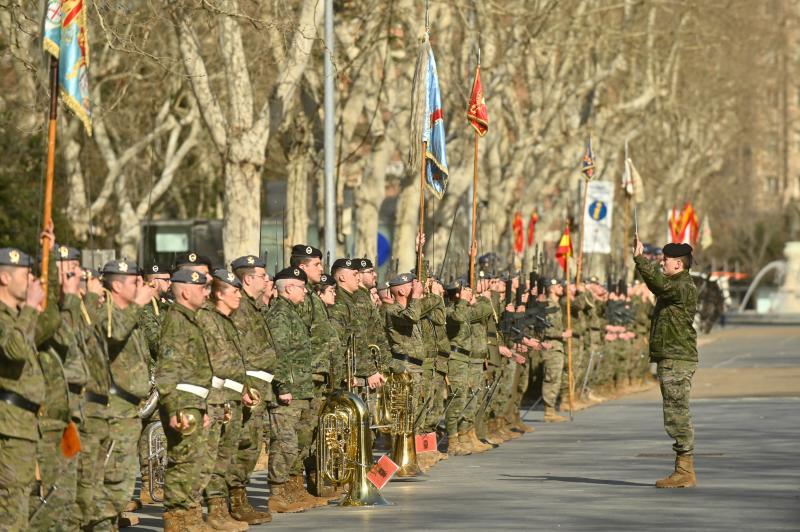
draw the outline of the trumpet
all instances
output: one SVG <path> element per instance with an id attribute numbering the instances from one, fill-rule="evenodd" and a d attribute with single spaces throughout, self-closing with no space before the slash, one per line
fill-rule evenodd
<path id="1" fill-rule="evenodd" d="M 260 405 L 262 400 L 260 392 L 256 388 L 252 387 L 247 387 L 246 390 L 248 395 L 249 395 L 253 402 L 250 408 L 254 408 Z"/>
<path id="2" fill-rule="evenodd" d="M 192 434 L 197 430 L 199 423 L 197 417 L 194 413 L 182 410 L 177 412 L 177 418 L 180 424 L 180 431 L 183 436 L 188 436 Z"/>

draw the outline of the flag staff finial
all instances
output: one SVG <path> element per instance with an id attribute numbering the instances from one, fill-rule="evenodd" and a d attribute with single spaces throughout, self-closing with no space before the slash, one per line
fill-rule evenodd
<path id="1" fill-rule="evenodd" d="M 425 25 L 425 31 L 428 32 L 429 30 L 429 0 L 426 0 L 425 5 L 425 19 L 424 21 Z"/>
<path id="2" fill-rule="evenodd" d="M 481 62 L 481 52 L 480 45 L 478 45 L 477 48 L 477 65 L 480 66 Z"/>

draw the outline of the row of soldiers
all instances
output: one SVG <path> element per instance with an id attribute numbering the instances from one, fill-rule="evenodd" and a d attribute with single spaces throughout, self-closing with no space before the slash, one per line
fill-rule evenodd
<path id="1" fill-rule="evenodd" d="M 329 274 L 323 271 L 322 253 L 311 245 L 294 245 L 289 266 L 269 278 L 264 259 L 250 254 L 233 260 L 229 269 L 214 269 L 208 259 L 190 251 L 169 266 L 152 264 L 143 269 L 127 259 L 108 262 L 100 272 L 81 269 L 78 249 L 55 245 L 46 306 L 42 287 L 31 274 L 32 260 L 18 249 L 0 249 L 0 355 L 4 359 L 0 379 L 0 454 L 5 465 L 0 482 L 0 518 L 7 529 L 115 530 L 134 491 L 142 434 L 141 405 L 157 391 L 157 416 L 165 430 L 168 456 L 164 482 L 164 530 L 239 530 L 271 520 L 271 512 L 294 512 L 326 504 L 331 497 L 317 481 L 314 451 L 318 414 L 329 392 L 348 387 L 368 398 L 394 374 L 409 373 L 414 384 L 415 433 L 422 435 L 440 434 L 439 445 L 417 456 L 422 470 L 449 456 L 483 452 L 533 429 L 520 420 L 520 404 L 530 383 L 540 374 L 546 422 L 564 421 L 555 410 L 569 391 L 565 360 L 571 343 L 577 391 L 602 391 L 643 377 L 647 364 L 642 342 L 650 298 L 641 285 L 610 292 L 594 280 L 576 285 L 539 277 L 526 288 L 519 275 L 494 276 L 484 271 L 473 289 L 462 279 L 448 283 L 412 272 L 396 275 L 378 287 L 375 269 L 369 258 L 336 259 Z M 268 450 L 270 497 L 267 509 L 255 509 L 246 494 L 263 442 Z M 571 292 L 571 321 L 564 316 L 564 290 Z M 349 345 L 354 359 L 348 372 L 346 354 Z M 150 471 L 142 469 L 143 487 Z M 527 312 L 537 304 L 544 312 Z"/>

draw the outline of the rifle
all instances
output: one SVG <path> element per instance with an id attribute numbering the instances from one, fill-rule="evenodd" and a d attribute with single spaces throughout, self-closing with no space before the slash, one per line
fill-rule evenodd
<path id="1" fill-rule="evenodd" d="M 488 392 L 483 404 L 478 407 L 478 412 L 485 412 L 488 407 L 491 403 L 493 397 L 500 381 L 500 375 L 501 373 L 498 368 L 497 373 L 494 379 L 492 384 L 488 388 Z"/>
<path id="2" fill-rule="evenodd" d="M 442 425 L 446 418 L 446 414 L 450 407 L 453 401 L 458 394 L 458 390 L 456 390 L 451 397 L 449 397 L 446 403 L 443 411 L 439 420 L 436 425 L 440 430 L 446 430 L 446 427 Z"/>
<path id="3" fill-rule="evenodd" d="M 583 397 L 587 386 L 590 374 L 593 368 L 593 362 L 596 352 L 595 350 L 591 350 L 586 372 L 583 380 L 580 395 L 580 397 Z"/>
<path id="4" fill-rule="evenodd" d="M 467 408 L 471 405 L 472 401 L 476 398 L 482 387 L 478 387 L 471 395 L 468 400 L 464 407 L 462 409 L 457 418 L 459 421 L 463 419 L 463 415 Z"/>
<path id="5" fill-rule="evenodd" d="M 39 496 L 40 503 L 34 512 L 30 516 L 29 520 L 29 524 L 32 524 L 38 515 L 41 510 L 47 505 L 49 499 L 52 495 L 58 488 L 57 484 L 53 484 L 46 495 L 43 497 Z"/>

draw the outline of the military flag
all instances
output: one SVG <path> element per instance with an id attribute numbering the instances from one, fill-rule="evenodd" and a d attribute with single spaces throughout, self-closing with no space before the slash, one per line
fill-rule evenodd
<path id="1" fill-rule="evenodd" d="M 438 199 L 442 198 L 447 189 L 449 173 L 446 152 L 446 138 L 441 95 L 436 64 L 428 33 L 426 32 L 423 37 L 416 65 L 412 89 L 411 138 L 411 151 L 410 162 L 412 168 L 420 168 L 420 157 L 425 159 L 425 178 L 428 188 Z"/>
<path id="2" fill-rule="evenodd" d="M 567 273 L 567 263 L 569 258 L 573 256 L 573 251 L 572 246 L 569 226 L 567 225 L 564 232 L 561 237 L 556 252 L 556 258 L 563 271 Z"/>
<path id="3" fill-rule="evenodd" d="M 527 236 L 527 245 L 529 248 L 534 245 L 535 237 L 535 226 L 539 219 L 538 214 L 534 211 L 531 215 L 528 225 Z"/>
<path id="4" fill-rule="evenodd" d="M 625 160 L 625 166 L 622 183 L 623 189 L 626 194 L 634 203 L 639 204 L 643 203 L 644 199 L 644 191 L 641 177 L 634 165 L 631 158 Z"/>
<path id="5" fill-rule="evenodd" d="M 86 17 L 86 6 L 83 0 L 47 0 L 43 32 L 43 49 L 58 60 L 58 82 L 62 99 L 67 106 L 83 123 L 87 134 L 92 135 L 92 118 L 88 70 L 89 62 L 88 29 Z"/>
<path id="6" fill-rule="evenodd" d="M 697 240 L 699 225 L 696 213 L 690 201 L 687 201 L 682 210 L 675 209 L 671 209 L 668 214 L 669 238 L 671 243 L 687 243 L 694 246 Z"/>
<path id="7" fill-rule="evenodd" d="M 475 130 L 480 136 L 484 136 L 488 130 L 489 120 L 485 99 L 480 76 L 480 65 L 477 65 L 467 112 L 467 119 Z"/>
<path id="8" fill-rule="evenodd" d="M 514 237 L 514 241 L 513 246 L 515 252 L 519 255 L 523 254 L 524 248 L 524 228 L 521 213 L 516 212 L 513 219 L 512 225 L 512 229 Z"/>

